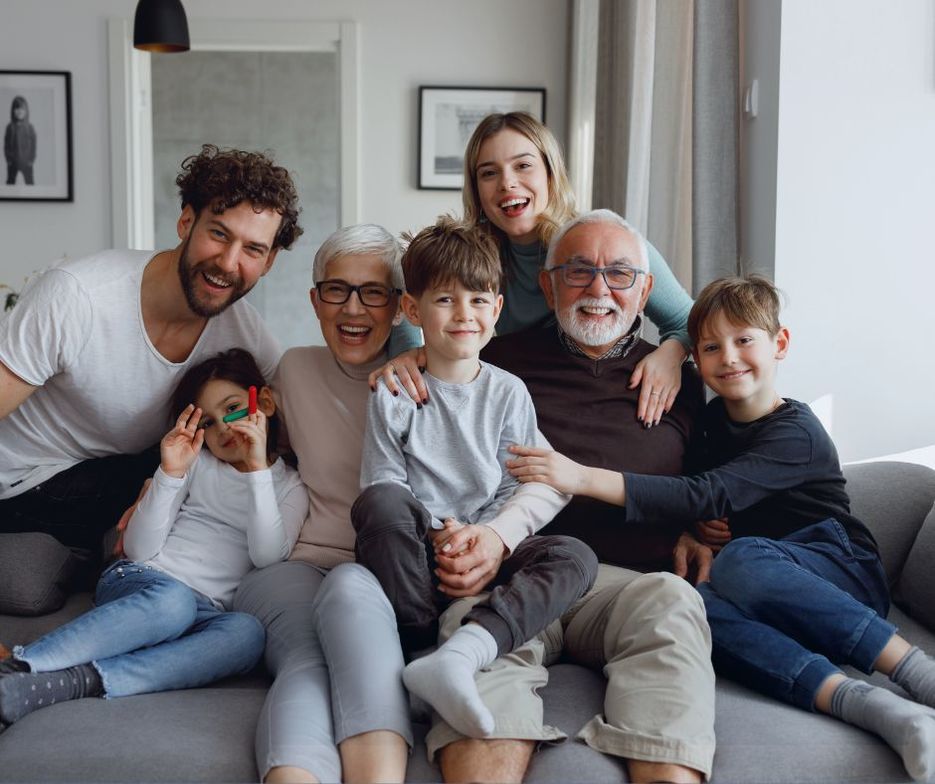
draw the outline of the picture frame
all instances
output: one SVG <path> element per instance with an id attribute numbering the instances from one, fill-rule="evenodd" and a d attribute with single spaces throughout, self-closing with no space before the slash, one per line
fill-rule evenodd
<path id="1" fill-rule="evenodd" d="M 63 71 L 14 71 L 0 70 L 0 125 L 3 129 L 4 147 L 4 160 L 0 162 L 0 201 L 73 201 L 71 93 L 71 73 Z"/>
<path id="2" fill-rule="evenodd" d="M 488 114 L 497 112 L 526 111 L 544 123 L 546 106 L 546 88 L 510 87 L 419 86 L 418 189 L 423 190 L 461 190 L 463 183 L 463 157 L 468 140 L 480 121 Z"/>

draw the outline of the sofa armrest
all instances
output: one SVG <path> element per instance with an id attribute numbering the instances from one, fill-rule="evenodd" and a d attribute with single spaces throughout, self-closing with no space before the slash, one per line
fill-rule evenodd
<path id="1" fill-rule="evenodd" d="M 843 466 L 847 482 L 847 490 L 851 500 L 851 512 L 866 524 L 876 539 L 886 574 L 891 587 L 896 585 L 918 534 L 935 501 L 935 471 L 924 466 L 908 463 L 883 461 Z"/>
<path id="2" fill-rule="evenodd" d="M 70 550 L 48 534 L 33 532 L 0 534 L 0 613 L 27 616 L 43 615 L 57 610 L 64 604 L 71 581 L 76 572 L 78 561 Z"/>
<path id="3" fill-rule="evenodd" d="M 926 517 L 907 559 L 894 592 L 894 600 L 911 616 L 923 624 L 930 630 L 935 631 L 935 571 L 932 566 L 935 562 L 935 506 Z"/>

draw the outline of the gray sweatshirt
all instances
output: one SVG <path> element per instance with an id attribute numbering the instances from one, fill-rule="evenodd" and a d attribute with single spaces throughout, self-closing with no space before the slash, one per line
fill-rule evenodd
<path id="1" fill-rule="evenodd" d="M 525 537 L 547 524 L 566 504 L 570 498 L 541 483 L 519 484 L 504 467 L 511 455 L 507 450 L 512 443 L 549 447 L 537 427 L 534 407 L 523 382 L 514 375 L 483 362 L 478 376 L 468 384 L 449 384 L 425 373 L 430 402 L 420 409 L 405 393 L 395 398 L 381 381 L 369 402 L 361 472 L 361 488 L 382 482 L 394 482 L 407 487 L 435 518 L 452 517 L 463 523 L 485 523 L 496 531 L 510 551 Z"/>

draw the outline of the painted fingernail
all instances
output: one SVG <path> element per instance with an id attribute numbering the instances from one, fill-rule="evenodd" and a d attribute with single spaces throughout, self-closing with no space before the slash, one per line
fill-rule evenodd
<path id="1" fill-rule="evenodd" d="M 421 373 L 425 373 L 426 369 L 426 366 L 419 366 L 418 368 L 420 372 Z"/>
<path id="2" fill-rule="evenodd" d="M 392 394 L 393 394 L 394 397 L 398 396 L 399 394 L 398 390 L 394 390 Z"/>
<path id="3" fill-rule="evenodd" d="M 376 391 L 376 387 L 374 386 L 370 386 L 370 390 L 371 392 L 375 392 Z"/>
<path id="4" fill-rule="evenodd" d="M 416 406 L 417 406 L 417 410 L 421 410 L 422 409 L 422 405 L 421 403 L 417 403 Z"/>
<path id="5" fill-rule="evenodd" d="M 427 405 L 429 402 L 428 398 L 426 397 L 422 399 L 422 401 L 423 405 Z"/>
<path id="6" fill-rule="evenodd" d="M 644 420 L 643 425 L 644 429 L 649 429 L 652 427 L 652 423 Z"/>

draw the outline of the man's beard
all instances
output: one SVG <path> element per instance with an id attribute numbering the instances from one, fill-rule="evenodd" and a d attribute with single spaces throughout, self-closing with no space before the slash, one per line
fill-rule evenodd
<path id="1" fill-rule="evenodd" d="M 249 291 L 244 285 L 242 278 L 225 274 L 215 268 L 204 267 L 200 264 L 193 264 L 188 257 L 189 238 L 182 246 L 178 268 L 180 283 L 189 308 L 198 316 L 210 318 L 219 314 L 228 308 Z M 205 272 L 230 284 L 230 295 L 227 300 L 217 304 L 208 304 L 198 299 L 195 290 L 195 278 Z"/>
<path id="2" fill-rule="evenodd" d="M 627 334 L 631 328 L 637 313 L 631 314 L 624 310 L 614 301 L 607 298 L 598 298 L 586 297 L 577 300 L 569 306 L 556 313 L 556 317 L 562 330 L 571 338 L 581 346 L 598 347 L 615 343 Z M 598 323 L 580 314 L 579 309 L 583 306 L 607 309 L 611 312 Z"/>

